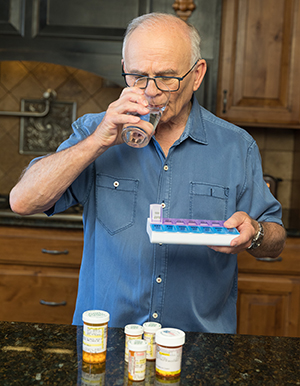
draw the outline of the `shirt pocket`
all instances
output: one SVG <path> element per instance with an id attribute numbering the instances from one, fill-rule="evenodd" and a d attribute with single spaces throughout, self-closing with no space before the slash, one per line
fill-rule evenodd
<path id="1" fill-rule="evenodd" d="M 229 188 L 223 186 L 212 184 L 205 183 L 191 182 L 190 185 L 190 214 L 191 218 L 197 219 L 216 220 L 227 220 L 227 213 L 229 192 Z"/>
<path id="2" fill-rule="evenodd" d="M 96 210 L 97 219 L 103 226 L 107 230 L 109 234 L 113 235 L 121 231 L 126 229 L 134 224 L 136 212 L 136 204 L 138 188 L 138 180 L 121 178 L 100 174 L 96 175 Z"/>

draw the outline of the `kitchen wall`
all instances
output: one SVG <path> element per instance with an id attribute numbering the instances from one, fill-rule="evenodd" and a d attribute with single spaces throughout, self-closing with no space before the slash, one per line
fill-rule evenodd
<path id="1" fill-rule="evenodd" d="M 90 112 L 99 112 L 104 111 L 113 100 L 117 99 L 121 91 L 120 87 L 108 82 L 103 78 L 94 74 L 67 66 L 63 66 L 41 62 L 21 61 L 4 61 L 0 63 L 0 110 L 11 111 L 20 111 L 20 103 L 21 99 L 42 99 L 43 93 L 49 88 L 54 89 L 57 94 L 56 101 L 73 101 L 77 103 L 77 117 Z M 29 155 L 19 154 L 20 128 L 20 118 L 7 116 L 0 116 L 0 194 L 8 194 L 11 189 L 17 181 L 22 171 L 35 156 Z"/>
<path id="2" fill-rule="evenodd" d="M 263 170 L 265 174 L 273 175 L 271 176 L 282 179 L 278 184 L 277 197 L 283 208 L 283 220 L 286 227 L 290 228 L 290 213 L 292 205 L 291 199 L 294 179 L 294 165 L 295 143 L 295 139 L 296 131 L 291 129 L 263 128 L 247 128 L 247 130 L 255 139 L 259 147 L 262 159 Z"/>
<path id="3" fill-rule="evenodd" d="M 57 93 L 57 101 L 75 101 L 77 105 L 77 117 L 90 112 L 100 112 L 105 110 L 110 103 L 118 97 L 121 91 L 120 87 L 107 81 L 103 78 L 94 74 L 67 66 L 63 66 L 41 62 L 17 61 L 2 61 L 0 65 L 0 110 L 20 111 L 20 100 L 24 98 L 33 99 L 41 99 L 45 90 L 52 87 Z M 295 131 L 283 129 L 261 128 L 247 128 L 256 140 L 261 151 L 264 173 L 269 174 L 282 179 L 278 186 L 278 198 L 283 207 L 283 217 L 285 225 L 289 228 L 289 213 L 292 206 L 292 196 L 293 174 L 295 147 Z M 35 156 L 19 154 L 20 128 L 20 118 L 0 116 L 0 194 L 8 194 L 11 189 L 17 181 L 22 171 Z"/>

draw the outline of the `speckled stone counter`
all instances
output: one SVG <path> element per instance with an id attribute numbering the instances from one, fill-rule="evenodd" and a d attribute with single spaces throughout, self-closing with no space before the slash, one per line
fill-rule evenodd
<path id="1" fill-rule="evenodd" d="M 103 385 L 110 386 L 135 384 L 140 386 L 153 385 L 157 386 L 169 384 L 155 377 L 155 362 L 147 362 L 146 381 L 128 383 L 126 369 L 124 362 L 124 336 L 123 329 L 110 328 L 108 334 L 108 347 L 106 364 L 105 368 L 100 366 L 82 365 L 81 356 L 82 334 L 82 327 L 61 325 L 0 322 L 0 386 L 13 385 Z M 181 380 L 173 381 L 172 386 L 217 385 L 300 385 L 300 338 L 272 337 L 193 333 L 187 333 L 183 351 Z"/>
<path id="2" fill-rule="evenodd" d="M 21 216 L 14 213 L 9 209 L 0 210 L 0 225 L 22 226 L 26 227 L 53 228 L 78 229 L 83 229 L 82 218 L 82 214 L 58 214 L 54 216 L 50 217 L 43 213 L 33 215 L 25 216 Z"/>

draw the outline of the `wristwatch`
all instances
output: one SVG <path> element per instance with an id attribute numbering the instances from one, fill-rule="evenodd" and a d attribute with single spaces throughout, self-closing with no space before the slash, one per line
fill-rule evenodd
<path id="1" fill-rule="evenodd" d="M 259 229 L 257 233 L 253 239 L 250 246 L 246 249 L 250 250 L 253 250 L 259 247 L 262 243 L 264 235 L 264 230 L 263 226 L 261 222 L 258 222 L 259 228 Z"/>

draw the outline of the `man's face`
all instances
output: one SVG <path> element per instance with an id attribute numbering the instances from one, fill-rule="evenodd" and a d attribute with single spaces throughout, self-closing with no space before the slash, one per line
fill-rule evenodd
<path id="1" fill-rule="evenodd" d="M 152 77 L 160 75 L 181 77 L 191 68 L 191 54 L 189 41 L 186 35 L 175 28 L 166 28 L 163 24 L 159 26 L 145 29 L 137 28 L 129 38 L 126 48 L 124 58 L 124 70 L 128 73 L 135 73 Z M 197 80 L 196 71 L 192 71 L 180 84 L 179 90 L 175 92 L 171 92 L 169 104 L 162 117 L 160 122 L 166 122 L 168 121 L 176 123 L 186 119 L 189 113 L 190 101 L 193 93 L 199 86 Z M 153 96 L 157 93 L 162 93 L 156 87 L 153 81 L 150 81 L 145 92 Z"/>

